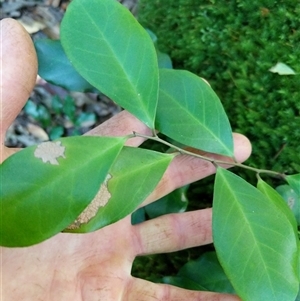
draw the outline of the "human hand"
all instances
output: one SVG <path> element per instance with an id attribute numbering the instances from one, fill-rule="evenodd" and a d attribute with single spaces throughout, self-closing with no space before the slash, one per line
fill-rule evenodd
<path id="1" fill-rule="evenodd" d="M 167 215 L 133 226 L 129 216 L 112 225 L 89 234 L 74 234 L 62 233 L 35 246 L 23 248 L 1 248 L 1 269 L 2 281 L 0 294 L 3 300 L 39 300 L 48 301 L 53 300 L 92 301 L 96 300 L 115 301 L 185 300 L 228 301 L 241 300 L 236 296 L 206 292 L 190 291 L 163 284 L 156 284 L 132 277 L 131 272 L 132 263 L 137 255 L 170 252 L 213 242 L 211 224 L 212 214 L 211 209 L 190 212 Z M 36 73 L 36 59 L 31 41 L 15 20 L 1 20 L 2 43 L 1 132 L 1 162 L 15 151 L 4 147 L 4 134 L 26 101 L 35 81 Z M 210 163 L 191 156 L 176 156 L 153 193 L 148 197 L 144 204 L 150 203 L 179 187 L 213 174 L 216 168 Z M 126 135 L 135 131 L 146 134 L 152 133 L 146 126 L 127 112 L 124 111 L 93 130 L 87 134 L 117 136 Z M 249 157 L 251 150 L 250 142 L 243 135 L 234 134 L 235 158 L 241 162 Z M 137 146 L 142 142 L 141 138 L 135 138 L 128 141 L 128 145 Z"/>

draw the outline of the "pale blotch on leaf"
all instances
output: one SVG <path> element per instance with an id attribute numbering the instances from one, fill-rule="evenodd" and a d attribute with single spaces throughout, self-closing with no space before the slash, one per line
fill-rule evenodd
<path id="1" fill-rule="evenodd" d="M 85 209 L 70 226 L 66 227 L 70 230 L 80 228 L 81 224 L 85 224 L 89 222 L 93 217 L 95 217 L 101 207 L 104 207 L 108 202 L 111 197 L 111 195 L 109 191 L 107 186 L 108 182 L 111 178 L 111 174 L 108 174 L 105 180 L 101 185 L 99 190 L 94 198 L 91 202 Z"/>
<path id="2" fill-rule="evenodd" d="M 44 163 L 48 163 L 48 162 L 53 165 L 59 165 L 57 158 L 61 157 L 65 159 L 64 151 L 65 153 L 65 147 L 61 145 L 61 141 L 54 142 L 48 141 L 50 142 L 45 142 L 38 145 L 34 153 L 34 156 L 39 159 L 41 159 Z"/>

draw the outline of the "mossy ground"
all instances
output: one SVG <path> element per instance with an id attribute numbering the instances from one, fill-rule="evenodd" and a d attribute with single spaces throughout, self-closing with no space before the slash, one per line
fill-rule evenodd
<path id="1" fill-rule="evenodd" d="M 291 174 L 300 172 L 300 67 L 299 63 L 300 53 L 300 3 L 294 0 L 268 1 L 240 1 L 234 0 L 219 2 L 212 0 L 139 0 L 138 18 L 144 27 L 148 28 L 157 35 L 159 50 L 170 54 L 175 69 L 186 69 L 207 79 L 221 99 L 230 120 L 233 130 L 245 134 L 253 143 L 253 154 L 246 164 L 264 169 L 270 169 Z M 166 255 L 158 255 L 137 259 L 132 274 L 148 279 L 154 279 L 159 276 L 174 274 L 179 265 L 190 260 L 190 256 L 185 256 L 187 251 L 199 256 L 206 248 L 197 248 L 192 250 Z M 208 179 L 192 184 L 187 194 L 190 201 L 188 211 L 211 206 L 213 187 L 213 176 Z M 295 70 L 297 75 L 281 75 L 268 71 L 278 62 L 283 62 Z M 242 176 L 255 185 L 256 177 L 254 173 L 235 169 Z M 269 182 L 275 186 L 281 184 L 279 180 L 273 179 Z"/>
<path id="2" fill-rule="evenodd" d="M 234 0 L 222 2 L 211 1 L 185 0 L 174 1 L 168 0 L 158 0 L 152 1 L 140 0 L 138 19 L 146 27 L 153 31 L 157 35 L 159 48 L 170 55 L 176 68 L 183 68 L 191 71 L 207 79 L 219 96 L 227 112 L 234 131 L 241 132 L 249 137 L 253 145 L 253 154 L 248 164 L 261 168 L 273 169 L 281 172 L 292 173 L 300 172 L 300 67 L 299 63 L 300 51 L 300 3 L 292 0 L 284 1 L 258 1 L 244 2 Z M 281 75 L 268 71 L 278 62 L 283 62 L 295 70 L 297 75 Z"/>

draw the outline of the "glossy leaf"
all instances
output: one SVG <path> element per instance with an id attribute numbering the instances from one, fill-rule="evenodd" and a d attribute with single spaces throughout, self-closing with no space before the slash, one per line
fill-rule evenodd
<path id="1" fill-rule="evenodd" d="M 300 288 L 300 237 L 299 237 L 298 252 L 298 272 L 299 286 L 299 290 Z M 298 291 L 298 296 L 300 292 L 300 291 Z"/>
<path id="2" fill-rule="evenodd" d="M 299 287 L 299 291 L 297 296 L 295 300 L 296 301 L 300 301 L 300 284 Z"/>
<path id="3" fill-rule="evenodd" d="M 257 184 L 257 188 L 267 197 L 269 202 L 272 202 L 275 207 L 277 207 L 277 210 L 284 214 L 287 219 L 291 224 L 293 229 L 294 229 L 295 239 L 297 238 L 297 222 L 291 210 L 279 193 L 264 181 L 261 179 L 259 179 Z"/>
<path id="4" fill-rule="evenodd" d="M 300 296 L 300 237 L 299 237 L 298 252 L 298 272 L 299 286 L 298 296 L 300 297 L 299 294 Z"/>
<path id="5" fill-rule="evenodd" d="M 186 185 L 175 190 L 167 195 L 156 201 L 145 206 L 140 208 L 132 214 L 132 221 L 131 219 L 132 224 L 137 224 L 145 221 L 149 219 L 155 218 L 166 214 L 184 212 L 187 208 L 188 204 L 188 200 L 186 195 L 189 185 Z"/>
<path id="6" fill-rule="evenodd" d="M 158 50 L 160 49 L 156 48 L 158 63 L 159 68 L 163 68 L 172 69 L 173 67 L 173 65 L 171 59 L 169 55 Z"/>
<path id="7" fill-rule="evenodd" d="M 181 143 L 195 148 L 210 152 L 229 156 L 233 156 L 233 141 L 231 128 L 226 114 L 218 97 L 207 83 L 199 77 L 187 71 L 164 69 L 160 69 L 160 86 L 159 99 L 157 111 L 156 127 L 160 132 Z"/>
<path id="8" fill-rule="evenodd" d="M 188 204 L 188 200 L 186 194 L 188 187 L 189 186 L 185 186 L 177 189 L 160 199 L 144 207 L 146 213 L 149 218 L 155 218 L 159 216 L 167 214 L 174 213 L 184 212 L 186 209 Z"/>
<path id="9" fill-rule="evenodd" d="M 276 190 L 282 197 L 285 201 L 286 203 L 292 211 L 297 221 L 299 227 L 300 225 L 300 195 L 298 195 L 292 187 L 288 185 L 281 185 L 277 187 Z"/>
<path id="10" fill-rule="evenodd" d="M 218 292 L 229 293 L 233 293 L 234 295 L 234 290 L 232 286 L 224 272 L 218 260 L 215 252 L 209 252 L 203 254 L 199 259 L 190 261 L 183 266 L 175 277 L 164 277 L 164 282 L 170 284 L 178 286 L 186 289 L 199 290 Z"/>
<path id="11" fill-rule="evenodd" d="M 182 288 L 191 290 L 204 291 L 207 289 L 198 283 L 188 278 L 180 276 L 165 276 L 167 277 L 163 277 L 163 283 L 175 286 Z"/>
<path id="12" fill-rule="evenodd" d="M 0 244 L 9 247 L 27 246 L 38 243 L 56 234 L 69 225 L 92 200 L 106 176 L 108 171 L 124 144 L 124 138 L 97 137 L 77 137 L 63 138 L 57 141 L 44 143 L 38 146 L 29 147 L 8 158 L 0 165 L 1 177 L 1 213 Z"/>
<path id="13" fill-rule="evenodd" d="M 74 232 L 87 232 L 94 231 L 117 221 L 123 218 L 134 211 L 146 198 L 154 190 L 172 159 L 174 158 L 174 154 L 163 154 L 148 150 L 129 147 L 124 147 L 117 159 L 115 163 L 112 167 L 109 172 L 111 178 L 107 182 L 107 188 L 110 194 L 110 198 L 105 203 L 99 210 L 95 217 L 94 217 L 87 223 L 82 223 L 78 229 L 68 230 Z"/>
<path id="14" fill-rule="evenodd" d="M 298 261 L 297 256 L 298 242 L 295 238 L 295 233 L 289 218 L 264 194 L 236 175 L 224 169 L 218 168 L 215 182 L 213 206 L 213 238 L 219 260 L 238 295 L 245 301 L 259 301 L 263 300 L 270 301 L 294 301 L 298 292 Z"/>
<path id="15" fill-rule="evenodd" d="M 92 85 L 87 82 L 74 68 L 67 57 L 63 49 L 59 40 L 41 39 L 35 41 L 34 45 L 37 53 L 38 63 L 38 74 L 44 79 L 52 84 L 60 86 L 70 91 L 79 91 L 84 92 L 93 90 Z"/>
<path id="16" fill-rule="evenodd" d="M 134 225 L 144 222 L 147 219 L 146 216 L 145 208 L 143 207 L 136 210 L 136 211 L 131 214 L 131 224 Z"/>
<path id="17" fill-rule="evenodd" d="M 173 65 L 170 56 L 167 54 L 162 52 L 158 49 L 157 42 L 157 37 L 151 30 L 147 29 L 146 30 L 147 32 L 151 38 L 152 41 L 155 47 L 158 61 L 158 67 L 161 68 L 165 68 L 172 69 L 173 67 Z"/>
<path id="18" fill-rule="evenodd" d="M 61 40 L 65 51 L 72 63 L 81 75 L 94 86 L 138 118 L 151 128 L 153 128 L 158 96 L 158 64 L 154 46 L 149 35 L 136 20 L 127 8 L 114 0 L 73 0 L 70 4 L 61 25 Z"/>
<path id="19" fill-rule="evenodd" d="M 298 235 L 298 223 L 297 216 L 299 219 L 300 211 L 299 200 L 297 200 L 297 194 L 295 199 L 291 196 L 290 186 L 286 185 L 281 185 L 289 187 L 289 193 L 285 189 L 285 196 L 290 197 L 286 200 L 284 200 L 282 195 L 261 179 L 259 179 L 257 186 L 260 191 L 264 193 L 264 195 L 268 198 L 269 202 L 272 202 L 277 208 L 277 210 L 284 214 L 287 219 L 291 224 L 294 231 L 295 241 L 298 242 L 298 274 L 299 272 L 298 278 L 300 282 L 300 255 L 299 253 L 300 249 L 300 245 Z M 293 189 L 291 191 L 295 193 Z"/>
<path id="20" fill-rule="evenodd" d="M 286 176 L 286 180 L 289 184 L 295 191 L 298 195 L 299 197 L 300 195 L 300 174 L 294 174 L 296 175 L 292 175 Z"/>

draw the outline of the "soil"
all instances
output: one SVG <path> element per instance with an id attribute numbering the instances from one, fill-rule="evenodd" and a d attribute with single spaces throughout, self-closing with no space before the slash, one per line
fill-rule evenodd
<path id="1" fill-rule="evenodd" d="M 82 134 L 94 127 L 110 118 L 121 110 L 117 105 L 103 94 L 73 92 L 69 92 L 59 87 L 49 84 L 38 76 L 35 87 L 30 96 L 30 100 L 35 104 L 37 108 L 46 108 L 51 119 L 51 125 L 46 126 L 41 122 L 40 118 L 34 117 L 27 113 L 27 110 L 22 110 L 7 132 L 5 144 L 11 147 L 25 147 L 37 144 L 43 141 L 51 140 L 50 131 L 55 127 L 63 128 L 63 136 L 68 136 L 77 134 Z M 1 8 L 0 18 L 13 18 L 19 21 L 26 29 L 30 34 L 34 41 L 41 38 L 59 39 L 59 33 L 60 23 L 71 0 L 0 0 Z M 68 95 L 74 99 L 76 114 L 78 116 L 82 113 L 94 114 L 95 119 L 89 122 L 84 122 L 79 126 L 75 126 L 65 115 L 55 116 L 52 111 L 51 106 L 51 99 L 56 96 L 63 101 Z M 136 14 L 137 4 L 138 0 L 118 0 L 134 14 Z"/>

